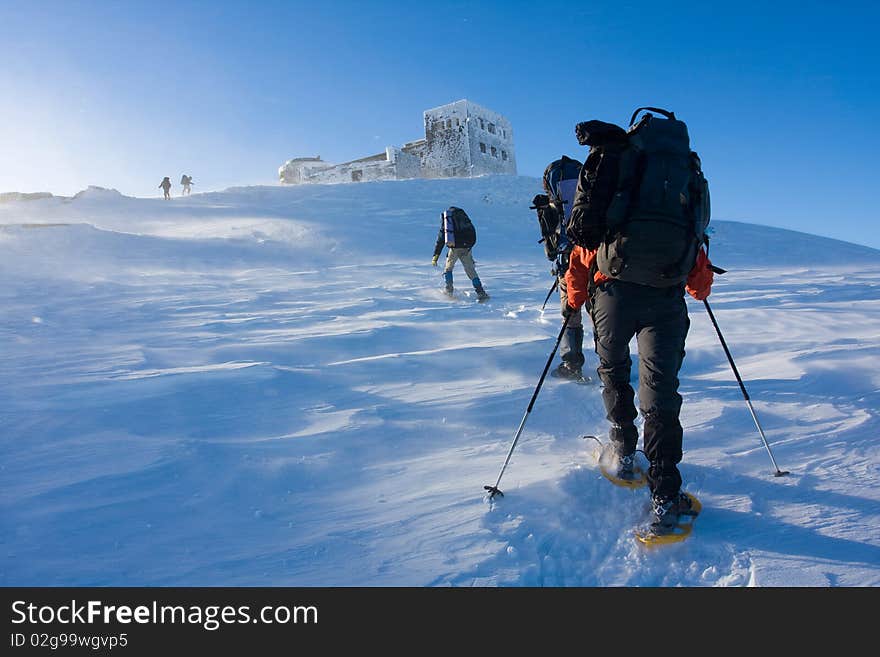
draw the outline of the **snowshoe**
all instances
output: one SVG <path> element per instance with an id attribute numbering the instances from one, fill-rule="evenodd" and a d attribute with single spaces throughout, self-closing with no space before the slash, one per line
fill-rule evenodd
<path id="1" fill-rule="evenodd" d="M 623 455 L 619 453 L 614 443 L 609 442 L 602 445 L 598 460 L 600 473 L 615 485 L 628 488 L 639 488 L 645 486 L 647 482 L 647 467 L 641 460 L 636 458 L 638 452 L 628 455 Z"/>
<path id="2" fill-rule="evenodd" d="M 580 383 L 586 383 L 590 382 L 590 378 L 584 376 L 581 369 L 571 367 L 563 361 L 558 367 L 551 371 L 551 377 L 574 381 Z"/>
<path id="3" fill-rule="evenodd" d="M 694 521 L 701 511 L 702 506 L 698 499 L 691 493 L 682 492 L 670 499 L 652 499 L 652 521 L 646 527 L 640 528 L 635 531 L 636 538 L 642 543 L 650 547 L 684 541 L 691 533 Z"/>

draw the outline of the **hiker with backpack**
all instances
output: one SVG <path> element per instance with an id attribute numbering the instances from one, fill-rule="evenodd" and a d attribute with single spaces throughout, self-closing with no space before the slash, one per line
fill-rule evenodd
<path id="1" fill-rule="evenodd" d="M 681 516 L 696 515 L 693 498 L 681 490 L 682 429 L 679 418 L 682 401 L 678 387 L 689 321 L 684 292 L 701 301 L 709 296 L 714 270 L 703 247 L 709 245 L 705 230 L 709 220 L 709 192 L 698 155 L 690 149 L 687 126 L 668 111 L 641 107 L 632 117 L 629 130 L 601 121 L 582 122 L 575 127 L 579 143 L 591 147 L 579 177 L 567 236 L 575 243 L 566 277 L 568 314 L 584 306 L 591 315 L 604 404 L 610 424 L 609 437 L 616 453 L 616 476 L 622 480 L 633 479 L 633 459 L 638 439 L 629 343 L 636 336 L 639 360 L 638 385 L 639 409 L 644 419 L 643 432 L 644 452 L 649 462 L 647 481 L 652 497 L 653 518 L 647 532 L 654 537 L 674 534 Z M 634 120 L 642 110 L 649 110 L 637 124 Z"/>
<path id="2" fill-rule="evenodd" d="M 536 195 L 533 199 L 531 208 L 536 210 L 546 257 L 555 264 L 550 272 L 555 276 L 560 296 L 561 310 L 564 318 L 567 299 L 567 285 L 565 277 L 573 244 L 567 238 L 566 227 L 570 217 L 579 176 L 582 166 L 581 162 L 564 155 L 546 166 L 542 179 L 542 185 L 545 193 Z M 559 349 L 561 362 L 550 374 L 555 377 L 577 381 L 585 381 L 582 370 L 585 360 L 583 349 L 584 330 L 581 310 L 577 308 L 568 319 L 565 331 Z"/>
<path id="3" fill-rule="evenodd" d="M 437 266 L 440 255 L 444 246 L 448 247 L 446 262 L 444 271 L 445 285 L 445 293 L 451 297 L 454 291 L 453 282 L 453 269 L 456 262 L 460 261 L 475 290 L 480 302 L 487 300 L 489 296 L 485 291 L 477 274 L 473 257 L 471 252 L 476 240 L 476 230 L 466 212 L 460 208 L 451 206 L 441 214 L 441 222 L 434 250 L 432 265 Z"/>
<path id="4" fill-rule="evenodd" d="M 192 177 L 184 173 L 181 178 L 180 184 L 183 186 L 182 195 L 191 195 L 191 185 L 193 184 Z"/>
<path id="5" fill-rule="evenodd" d="M 170 181 L 170 178 L 166 176 L 163 179 L 158 188 L 162 188 L 164 193 L 164 199 L 169 201 L 171 197 L 170 194 L 170 189 L 172 185 Z"/>

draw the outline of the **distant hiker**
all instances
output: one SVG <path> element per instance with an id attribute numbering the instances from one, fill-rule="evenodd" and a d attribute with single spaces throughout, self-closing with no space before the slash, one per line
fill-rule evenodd
<path id="1" fill-rule="evenodd" d="M 191 194 L 191 185 L 193 184 L 192 177 L 187 175 L 188 174 L 183 174 L 181 178 L 180 184 L 183 186 L 182 195 L 187 195 Z"/>
<path id="2" fill-rule="evenodd" d="M 473 257 L 471 251 L 476 241 L 476 231 L 470 219 L 464 210 L 451 206 L 441 214 L 441 223 L 433 255 L 432 264 L 436 267 L 444 245 L 448 247 L 446 262 L 444 273 L 446 295 L 453 296 L 453 269 L 456 262 L 460 260 L 476 292 L 479 301 L 485 301 L 490 297 L 485 291 L 477 274 Z"/>
<path id="3" fill-rule="evenodd" d="M 573 245 L 567 238 L 566 229 L 572 208 L 582 163 L 564 155 L 559 159 L 555 160 L 546 167 L 542 180 L 545 194 L 535 195 L 531 208 L 536 210 L 546 257 L 555 263 L 551 271 L 557 278 L 562 313 L 564 317 L 567 299 L 565 273 L 568 269 L 569 257 Z M 562 363 L 550 373 L 555 377 L 579 381 L 584 381 L 582 370 L 585 360 L 583 353 L 584 330 L 581 310 L 577 309 L 569 319 L 559 349 Z"/>
<path id="4" fill-rule="evenodd" d="M 644 420 L 644 451 L 649 463 L 647 482 L 651 491 L 654 515 L 649 530 L 655 536 L 674 534 L 681 515 L 695 515 L 691 497 L 681 491 L 682 480 L 677 465 L 682 459 L 682 429 L 679 418 L 682 399 L 677 390 L 689 323 L 684 291 L 700 301 L 711 292 L 713 269 L 703 245 L 709 243 L 704 230 L 709 220 L 709 192 L 698 155 L 690 149 L 686 125 L 664 110 L 641 108 L 633 114 L 629 131 L 601 121 L 584 122 L 575 127 L 579 143 L 591 146 L 579 179 L 567 235 L 575 244 L 566 276 L 569 313 L 586 304 L 593 321 L 595 350 L 599 358 L 598 374 L 603 384 L 602 396 L 610 426 L 609 437 L 617 452 L 617 478 L 633 478 L 633 459 L 638 439 L 629 343 L 636 336 L 639 361 L 638 403 Z M 662 114 L 664 119 L 648 113 L 635 125 L 635 118 L 645 109 Z"/>
<path id="5" fill-rule="evenodd" d="M 166 176 L 163 179 L 159 186 L 159 187 L 163 189 L 164 195 L 164 199 L 168 200 L 171 198 L 170 193 L 170 189 L 172 185 L 170 178 Z"/>

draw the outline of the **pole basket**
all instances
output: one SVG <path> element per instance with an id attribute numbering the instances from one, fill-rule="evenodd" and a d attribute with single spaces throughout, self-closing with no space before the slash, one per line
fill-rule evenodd
<path id="1" fill-rule="evenodd" d="M 485 485 L 483 488 L 489 492 L 488 498 L 491 500 L 497 495 L 500 497 L 504 496 L 503 492 L 496 486 Z"/>

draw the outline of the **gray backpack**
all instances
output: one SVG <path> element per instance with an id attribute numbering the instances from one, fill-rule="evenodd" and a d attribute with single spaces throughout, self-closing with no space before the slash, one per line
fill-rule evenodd
<path id="1" fill-rule="evenodd" d="M 627 134 L 627 146 L 620 155 L 615 192 L 605 215 L 606 226 L 605 237 L 597 252 L 597 266 L 602 273 L 612 278 L 655 287 L 670 287 L 684 282 L 694 264 L 700 245 L 707 242 L 706 229 L 711 214 L 708 183 L 702 172 L 700 158 L 690 147 L 687 126 L 669 111 L 645 106 L 636 110 L 632 116 Z M 664 119 L 647 112 L 636 124 L 635 119 L 642 110 L 659 113 Z"/>

